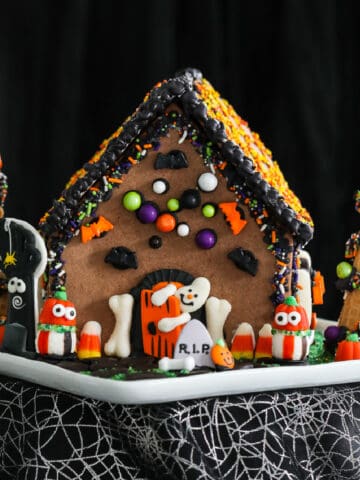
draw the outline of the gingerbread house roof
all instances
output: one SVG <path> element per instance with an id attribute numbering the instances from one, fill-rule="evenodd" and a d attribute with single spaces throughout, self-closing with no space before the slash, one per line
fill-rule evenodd
<path id="1" fill-rule="evenodd" d="M 233 108 L 196 69 L 186 69 L 177 73 L 174 77 L 156 84 L 136 110 L 109 138 L 104 141 L 94 156 L 79 170 L 72 176 L 61 195 L 40 221 L 39 228 L 46 237 L 59 230 L 66 230 L 68 240 L 78 227 L 79 222 L 91 211 L 89 198 L 87 202 L 87 213 L 83 207 L 84 194 L 90 190 L 96 182 L 102 181 L 105 187 L 103 195 L 99 196 L 95 187 L 93 193 L 93 204 L 106 199 L 106 194 L 115 186 L 122 182 L 122 171 L 114 167 L 127 149 L 147 127 L 151 122 L 164 113 L 171 104 L 177 104 L 191 120 L 195 121 L 211 144 L 217 147 L 223 159 L 221 167 L 225 171 L 228 182 L 234 185 L 245 184 L 264 205 L 269 213 L 281 224 L 304 246 L 313 236 L 313 224 L 311 217 L 287 183 L 277 163 L 272 159 L 272 155 L 262 142 L 258 134 L 250 130 L 247 123 L 237 114 Z M 137 158 L 128 157 L 129 167 L 141 160 L 142 156 L 140 151 Z"/>

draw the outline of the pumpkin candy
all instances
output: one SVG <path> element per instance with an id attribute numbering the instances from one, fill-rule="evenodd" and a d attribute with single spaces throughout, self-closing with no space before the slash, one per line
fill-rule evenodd
<path id="1" fill-rule="evenodd" d="M 281 330 L 297 331 L 302 330 L 306 330 L 310 328 L 310 323 L 305 309 L 297 303 L 296 299 L 292 296 L 288 296 L 284 301 L 284 303 L 278 305 L 275 310 L 275 315 L 272 327 Z"/>
<path id="2" fill-rule="evenodd" d="M 335 361 L 356 360 L 360 360 L 360 345 L 359 338 L 357 333 L 354 333 L 347 335 L 346 339 L 342 340 L 338 345 L 335 356 Z"/>
<path id="3" fill-rule="evenodd" d="M 211 350 L 211 358 L 217 370 L 224 370 L 233 369 L 235 364 L 234 358 L 225 343 L 223 339 L 219 339 L 214 345 Z"/>
<path id="4" fill-rule="evenodd" d="M 276 307 L 275 312 L 274 319 L 272 323 L 272 333 L 273 337 L 272 348 L 272 355 L 274 358 L 293 361 L 297 361 L 305 359 L 309 352 L 309 348 L 313 338 L 313 334 L 310 328 L 310 323 L 305 309 L 297 303 L 293 296 L 288 296 L 284 302 Z"/>

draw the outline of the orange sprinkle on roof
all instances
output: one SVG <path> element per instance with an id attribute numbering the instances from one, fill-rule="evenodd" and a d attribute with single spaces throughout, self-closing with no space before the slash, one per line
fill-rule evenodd
<path id="1" fill-rule="evenodd" d="M 207 107 L 207 112 L 209 116 L 223 123 L 228 139 L 239 145 L 244 154 L 252 160 L 255 166 L 255 170 L 259 172 L 264 180 L 278 191 L 290 208 L 292 208 L 296 214 L 297 219 L 310 225 L 313 226 L 313 222 L 309 213 L 302 205 L 300 201 L 290 188 L 283 175 L 277 162 L 273 161 L 271 152 L 263 143 L 260 138 L 259 134 L 250 130 L 248 123 L 239 116 L 231 105 L 224 99 L 219 94 L 206 79 L 195 81 L 195 86 L 198 94 Z"/>

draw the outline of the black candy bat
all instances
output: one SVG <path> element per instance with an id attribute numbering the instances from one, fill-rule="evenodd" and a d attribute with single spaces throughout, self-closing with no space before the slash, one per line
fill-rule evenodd
<path id="1" fill-rule="evenodd" d="M 235 265 L 240 269 L 254 276 L 256 275 L 258 268 L 258 261 L 250 250 L 245 250 L 239 247 L 228 253 L 227 257 L 234 262 Z"/>
<path id="2" fill-rule="evenodd" d="M 137 269 L 138 265 L 137 256 L 136 258 L 136 253 L 123 246 L 121 246 L 112 248 L 105 258 L 105 262 L 110 264 L 114 267 L 118 269 L 123 270 L 131 268 Z"/>
<path id="3" fill-rule="evenodd" d="M 177 150 L 173 150 L 165 154 L 159 153 L 156 158 L 154 168 L 157 169 L 177 169 L 186 168 L 189 166 L 188 161 L 184 152 Z"/>

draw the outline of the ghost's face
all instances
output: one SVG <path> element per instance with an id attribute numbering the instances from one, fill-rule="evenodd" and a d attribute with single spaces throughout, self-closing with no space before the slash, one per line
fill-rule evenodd
<path id="1" fill-rule="evenodd" d="M 176 291 L 175 295 L 180 301 L 180 307 L 182 312 L 187 312 L 189 313 L 194 312 L 200 308 L 204 305 L 209 295 L 210 291 L 210 282 L 204 277 L 199 277 L 194 280 L 192 284 L 180 288 Z"/>

